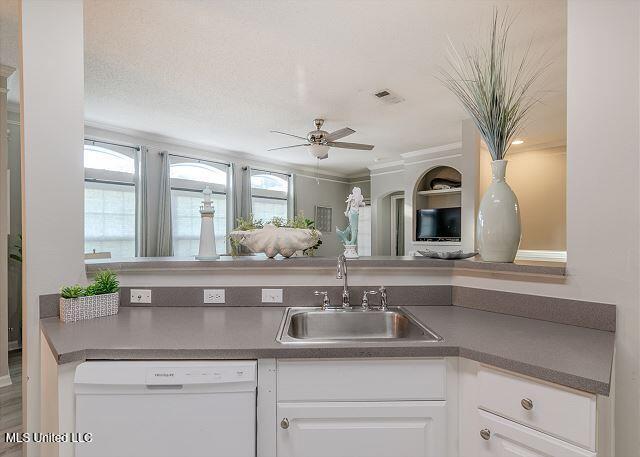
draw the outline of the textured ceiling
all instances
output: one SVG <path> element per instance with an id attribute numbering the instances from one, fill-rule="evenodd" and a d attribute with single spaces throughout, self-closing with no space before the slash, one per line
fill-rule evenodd
<path id="1" fill-rule="evenodd" d="M 522 50 L 533 37 L 533 53 L 544 53 L 551 64 L 543 82 L 544 103 L 537 107 L 523 135 L 528 145 L 559 143 L 565 140 L 566 22 L 566 3 L 558 0 L 523 0 L 505 1 L 461 0 L 297 1 L 85 0 L 85 43 L 86 117 L 89 121 L 138 130 L 231 151 L 248 153 L 301 166 L 311 166 L 315 163 L 304 148 L 267 152 L 267 148 L 295 144 L 296 139 L 268 133 L 272 128 L 304 136 L 313 127 L 312 118 L 325 117 L 327 131 L 349 126 L 358 132 L 344 140 L 376 144 L 373 151 L 332 150 L 320 169 L 341 174 L 358 174 L 379 157 L 382 161 L 398 159 L 400 153 L 459 140 L 463 110 L 434 77 L 445 60 L 448 36 L 455 44 L 474 43 L 487 28 L 494 4 L 517 16 L 512 35 L 513 46 Z M 385 105 L 371 95 L 387 87 L 406 99 L 402 104 Z"/>

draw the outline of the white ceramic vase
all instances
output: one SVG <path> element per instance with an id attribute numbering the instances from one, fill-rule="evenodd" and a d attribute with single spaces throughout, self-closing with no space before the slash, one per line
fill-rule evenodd
<path id="1" fill-rule="evenodd" d="M 492 182 L 482 199 L 480 203 L 477 225 L 477 238 L 479 253 L 484 261 L 495 262 L 514 262 L 521 238 L 521 229 L 520 210 L 517 197 L 505 180 L 507 161 L 503 160 L 492 161 Z"/>

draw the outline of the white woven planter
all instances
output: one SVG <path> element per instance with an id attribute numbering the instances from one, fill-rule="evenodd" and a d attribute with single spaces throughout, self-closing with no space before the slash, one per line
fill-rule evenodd
<path id="1" fill-rule="evenodd" d="M 117 314 L 119 306 L 119 292 L 97 295 L 68 299 L 60 298 L 60 306 L 59 310 L 60 318 L 65 323 Z"/>

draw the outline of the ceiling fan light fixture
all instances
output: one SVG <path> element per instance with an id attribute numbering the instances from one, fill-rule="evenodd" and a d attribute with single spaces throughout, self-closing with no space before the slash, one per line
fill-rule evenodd
<path id="1" fill-rule="evenodd" d="M 309 147 L 309 151 L 312 156 L 318 159 L 326 159 L 328 156 L 328 152 L 330 148 L 329 146 L 321 144 L 311 144 Z"/>

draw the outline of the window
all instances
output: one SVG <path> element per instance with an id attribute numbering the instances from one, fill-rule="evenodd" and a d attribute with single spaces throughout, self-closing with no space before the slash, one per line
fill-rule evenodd
<path id="1" fill-rule="evenodd" d="M 122 146 L 100 146 L 92 142 L 86 142 L 84 149 L 85 185 L 85 252 L 109 252 L 112 258 L 135 257 L 136 239 L 136 189 L 135 185 L 136 149 Z"/>
<path id="2" fill-rule="evenodd" d="M 229 165 L 205 161 L 172 156 L 170 166 L 172 205 L 172 227 L 174 256 L 194 256 L 198 254 L 201 222 L 200 208 L 202 204 L 203 196 L 202 191 L 208 186 L 213 192 L 212 198 L 215 211 L 214 220 L 214 228 L 216 239 L 216 248 L 219 255 L 227 252 L 227 182 L 229 170 Z"/>
<path id="3" fill-rule="evenodd" d="M 287 218 L 293 216 L 289 212 L 289 179 L 288 175 L 255 170 L 251 171 L 251 193 L 252 197 L 251 201 L 252 213 L 255 218 L 267 221 L 275 217 L 279 217 L 286 220 Z"/>

